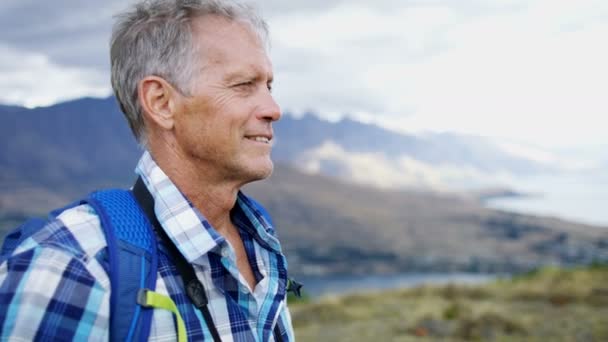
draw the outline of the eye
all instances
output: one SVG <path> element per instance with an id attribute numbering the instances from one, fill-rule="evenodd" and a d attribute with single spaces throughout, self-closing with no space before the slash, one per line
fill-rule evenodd
<path id="1" fill-rule="evenodd" d="M 253 87 L 255 85 L 253 81 L 247 81 L 239 83 L 238 83 L 233 86 L 233 87 L 238 88 L 244 88 L 244 89 Z"/>

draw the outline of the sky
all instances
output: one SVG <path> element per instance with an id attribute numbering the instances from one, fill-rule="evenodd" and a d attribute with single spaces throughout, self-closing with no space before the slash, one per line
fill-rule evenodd
<path id="1" fill-rule="evenodd" d="M 271 56 L 275 71 L 274 95 L 284 111 L 299 114 L 312 110 L 329 119 L 336 120 L 345 116 L 404 132 L 453 132 L 479 135 L 546 148 L 576 151 L 578 147 L 598 150 L 608 145 L 605 120 L 608 108 L 608 2 L 600 0 L 425 0 L 324 0 L 256 0 L 255 3 L 269 22 L 271 33 Z M 77 0 L 56 0 L 51 2 L 32 0 L 3 0 L 0 4 L 0 103 L 32 107 L 48 105 L 85 96 L 104 97 L 110 95 L 108 45 L 113 15 L 126 6 L 123 0 L 108 0 L 96 3 Z"/>

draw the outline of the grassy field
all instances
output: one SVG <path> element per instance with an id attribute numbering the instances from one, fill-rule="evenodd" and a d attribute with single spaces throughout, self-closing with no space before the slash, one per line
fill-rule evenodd
<path id="1" fill-rule="evenodd" d="M 475 287 L 450 285 L 438 287 L 423 287 L 385 292 L 370 293 L 323 299 L 313 302 L 294 302 L 290 304 L 297 341 L 544 341 L 608 341 L 608 266 L 593 266 L 568 270 L 546 269 L 510 279 Z"/>

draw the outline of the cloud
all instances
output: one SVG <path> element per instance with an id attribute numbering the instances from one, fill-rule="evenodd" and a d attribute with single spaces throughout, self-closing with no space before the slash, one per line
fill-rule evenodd
<path id="1" fill-rule="evenodd" d="M 595 169 L 599 167 L 597 160 L 597 157 L 585 158 L 580 155 L 571 155 L 567 157 L 563 154 L 559 154 L 531 146 L 505 141 L 498 141 L 497 146 L 504 152 L 515 157 L 533 161 L 539 164 L 544 165 L 555 171 L 585 171 Z"/>
<path id="2" fill-rule="evenodd" d="M 608 143 L 601 119 L 608 111 L 608 103 L 605 99 L 605 81 L 608 77 L 608 47 L 604 42 L 608 34 L 608 3 L 600 0 L 499 0 L 490 2 L 479 0 L 454 1 L 444 0 L 375 1 L 359 0 L 300 1 L 256 0 L 257 4 L 269 18 L 273 43 L 272 55 L 275 68 L 275 94 L 284 109 L 297 112 L 312 109 L 334 119 L 346 114 L 399 131 L 449 131 L 504 138 L 547 146 Z M 3 33 L 0 44 L 11 52 L 2 57 L 0 87 L 4 92 L 0 101 L 27 104 L 48 104 L 76 96 L 100 94 L 108 85 L 108 42 L 113 14 L 127 5 L 119 0 L 104 1 L 93 6 L 87 1 L 61 0 L 51 2 L 6 0 L 0 3 L 0 29 Z"/>
<path id="3" fill-rule="evenodd" d="M 598 1 L 537 1 L 500 1 L 489 7 L 474 1 L 465 2 L 468 6 L 457 6 L 438 1 L 395 6 L 391 11 L 358 2 L 337 4 L 324 12 L 312 13 L 292 12 L 271 22 L 275 28 L 277 74 L 281 75 L 284 61 L 289 61 L 289 71 L 278 78 L 277 96 L 285 108 L 301 108 L 306 101 L 333 116 L 341 107 L 344 114 L 359 108 L 359 116 L 388 128 L 404 131 L 451 131 L 512 139 L 545 146 L 556 146 L 574 144 L 599 144 L 607 140 L 601 124 L 603 113 L 608 113 L 608 104 L 605 100 L 605 81 L 608 76 L 608 49 L 603 42 L 608 35 L 608 6 Z M 300 55 L 297 51 L 312 51 Z"/>
<path id="4" fill-rule="evenodd" d="M 304 153 L 296 163 L 303 170 L 310 173 L 319 173 L 330 174 L 356 183 L 369 185 L 384 189 L 408 189 L 446 191 L 491 187 L 501 184 L 510 184 L 514 177 L 507 172 L 485 172 L 469 165 L 454 165 L 450 164 L 434 165 L 417 160 L 406 155 L 396 156 L 391 156 L 378 152 L 349 152 L 335 142 L 329 140 L 323 142 L 318 146 Z"/>
<path id="5" fill-rule="evenodd" d="M 1 2 L 0 7 L 0 29 L 3 33 L 0 42 L 20 51 L 46 55 L 53 63 L 68 66 L 81 66 L 98 69 L 105 69 L 109 64 L 108 44 L 112 22 L 112 15 L 125 6 L 123 2 L 116 0 L 104 1 L 102 5 L 93 6 L 88 2 L 69 0 L 58 0 L 50 2 L 43 2 L 31 0 Z"/>
<path id="6" fill-rule="evenodd" d="M 597 143 L 606 139 L 601 123 L 608 108 L 605 98 L 605 81 L 608 76 L 608 51 L 602 41 L 608 34 L 608 21 L 591 23 L 574 30 L 565 30 L 574 25 L 564 13 L 545 13 L 545 18 L 533 8 L 528 12 L 484 19 L 461 26 L 450 32 L 453 49 L 421 63 L 404 66 L 391 74 L 387 72 L 375 72 L 390 84 L 408 76 L 412 81 L 405 103 L 415 106 L 417 115 L 403 121 L 402 126 L 439 129 L 506 137 L 543 144 Z"/>
<path id="7" fill-rule="evenodd" d="M 89 69 L 74 67 L 67 67 L 58 65 L 50 61 L 45 55 L 22 52 L 6 46 L 0 45 L 0 97 L 0 102 L 10 104 L 19 104 L 29 107 L 44 106 L 71 99 L 87 96 L 106 96 L 110 95 L 109 75 Z"/>
<path id="8" fill-rule="evenodd" d="M 370 81 L 368 75 L 370 68 L 384 66 L 389 68 L 433 55 L 444 48 L 440 40 L 426 40 L 422 38 L 432 33 L 453 15 L 447 9 L 436 7 L 419 7 L 396 10 L 391 14 L 379 9 L 350 4 L 335 7 L 329 11 L 312 14 L 295 13 L 281 17 L 270 24 L 280 28 L 273 32 L 273 57 L 277 72 L 277 98 L 291 110 L 312 107 L 326 113 L 374 113 L 379 114 L 395 111 L 405 113 L 404 106 L 391 106 L 387 101 L 387 95 L 395 88 L 400 87 L 408 82 L 389 83 Z"/>
<path id="9" fill-rule="evenodd" d="M 350 153 L 346 151 L 339 145 L 330 141 L 325 141 L 317 147 L 303 154 L 298 163 L 302 169 L 310 173 L 328 173 L 357 183 L 370 185 L 385 189 L 404 188 L 430 188 L 438 190 L 444 187 L 436 172 L 425 168 L 420 163 L 413 160 L 409 163 L 405 162 L 401 165 L 394 160 L 389 160 L 383 153 Z"/>
<path id="10" fill-rule="evenodd" d="M 113 14 L 125 4 L 117 0 L 104 1 L 103 5 L 93 6 L 86 2 L 70 0 L 58 0 L 50 2 L 43 2 L 32 0 L 9 0 L 0 3 L 0 29 L 3 33 L 0 42 L 0 102 L 31 107 L 49 105 L 63 101 L 86 96 L 107 96 L 111 93 L 109 79 L 109 57 L 108 46 Z"/>

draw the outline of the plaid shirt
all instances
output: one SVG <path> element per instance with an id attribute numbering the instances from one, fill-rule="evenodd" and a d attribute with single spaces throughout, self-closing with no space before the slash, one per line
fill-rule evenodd
<path id="1" fill-rule="evenodd" d="M 109 266 L 105 260 L 106 242 L 97 215 L 88 205 L 82 205 L 65 211 L 43 229 L 22 243 L 8 260 L 0 265 L 0 335 L 2 340 L 109 340 L 109 318 L 110 282 L 108 274 Z M 228 243 L 188 201 L 152 159 L 149 153 L 145 151 L 136 169 L 154 198 L 156 215 L 162 226 L 188 262 L 193 264 L 197 277 L 205 286 L 209 299 L 209 309 L 222 341 L 274 341 L 273 328 L 278 323 L 284 341 L 293 341 L 294 337 L 285 295 L 286 279 L 286 262 L 272 227 L 254 211 L 248 199 L 240 192 L 231 218 L 238 228 L 257 283 L 253 293 L 237 268 L 234 250 Z M 170 296 L 177 305 L 186 325 L 189 340 L 213 340 L 200 313 L 189 301 L 184 293 L 181 278 L 175 266 L 161 247 L 159 255 L 158 278 L 155 291 Z M 152 342 L 177 340 L 177 331 L 171 311 L 155 309 L 149 338 Z"/>

